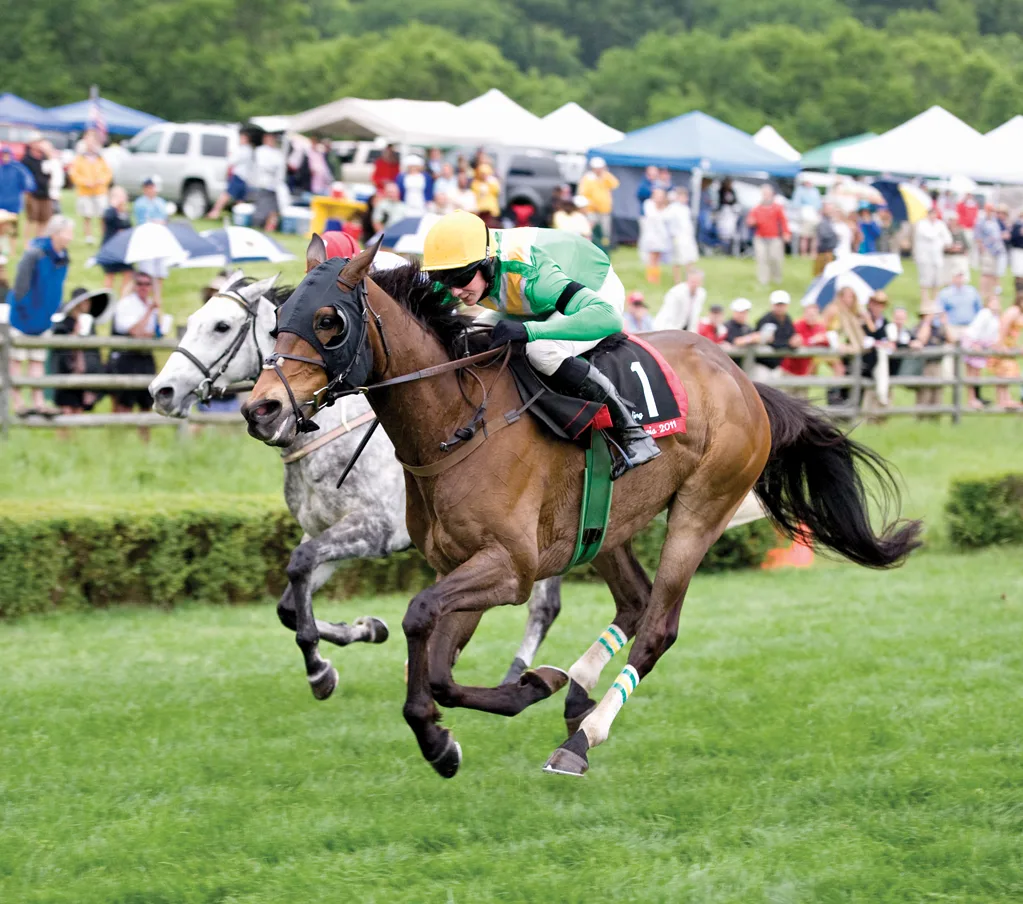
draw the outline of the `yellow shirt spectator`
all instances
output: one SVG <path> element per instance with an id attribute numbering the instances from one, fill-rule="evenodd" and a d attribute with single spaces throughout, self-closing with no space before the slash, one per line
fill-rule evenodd
<path id="1" fill-rule="evenodd" d="M 603 165 L 603 161 L 599 158 L 594 158 L 591 162 L 591 168 L 582 178 L 578 186 L 578 192 L 588 200 L 588 211 L 594 214 L 605 215 L 612 213 L 612 193 L 619 185 L 619 180 Z M 599 162 L 600 166 L 595 165 Z"/>
<path id="2" fill-rule="evenodd" d="M 493 175 L 493 171 L 489 164 L 481 163 L 476 168 L 475 178 L 472 183 L 471 187 L 476 199 L 478 213 L 485 218 L 488 215 L 495 218 L 500 215 L 500 181 Z"/>

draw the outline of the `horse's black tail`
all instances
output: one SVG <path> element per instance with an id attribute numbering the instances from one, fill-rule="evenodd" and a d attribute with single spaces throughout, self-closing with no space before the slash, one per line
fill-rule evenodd
<path id="1" fill-rule="evenodd" d="M 770 458 L 755 486 L 755 492 L 776 524 L 789 536 L 804 535 L 860 565 L 882 568 L 901 564 L 908 554 L 920 545 L 921 521 L 889 521 L 889 512 L 898 512 L 901 494 L 888 462 L 875 452 L 849 438 L 823 414 L 807 402 L 784 394 L 777 389 L 757 383 L 756 388 L 767 411 L 772 433 Z M 868 502 L 872 496 L 880 505 L 884 527 L 878 535 L 871 526 Z M 864 475 L 875 485 L 871 494 L 864 483 Z"/>

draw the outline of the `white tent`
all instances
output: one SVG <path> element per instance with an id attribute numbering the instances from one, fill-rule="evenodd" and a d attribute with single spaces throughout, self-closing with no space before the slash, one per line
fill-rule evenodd
<path id="1" fill-rule="evenodd" d="M 1023 145 L 1023 116 L 1017 115 L 982 137 L 984 152 L 982 159 L 986 172 L 979 177 L 989 181 L 1008 183 L 1023 183 L 1023 158 L 1020 153 L 1020 149 Z"/>
<path id="2" fill-rule="evenodd" d="M 574 102 L 570 102 L 543 117 L 542 121 L 552 132 L 552 142 L 556 143 L 558 150 L 583 154 L 593 148 L 619 141 L 624 137 L 624 133 L 606 124 Z"/>
<path id="3" fill-rule="evenodd" d="M 456 108 L 472 124 L 473 128 L 491 137 L 488 143 L 503 146 L 547 150 L 560 149 L 551 144 L 550 130 L 541 119 L 514 101 L 498 89 L 494 88 Z"/>
<path id="4" fill-rule="evenodd" d="M 793 148 L 773 126 L 766 125 L 753 135 L 753 139 L 759 146 L 776 154 L 789 161 L 796 161 L 801 158 L 801 154 Z"/>
<path id="5" fill-rule="evenodd" d="M 449 147 L 485 143 L 491 138 L 489 132 L 476 126 L 459 108 L 445 101 L 423 101 L 400 99 L 372 100 L 347 97 L 295 115 L 290 119 L 290 128 L 295 131 L 332 137 L 365 139 L 381 137 L 403 144 L 433 145 Z"/>
<path id="6" fill-rule="evenodd" d="M 929 109 L 899 126 L 874 138 L 849 146 L 837 148 L 832 154 L 832 162 L 837 167 L 884 174 L 915 176 L 940 176 L 967 175 L 979 178 L 985 178 L 983 135 L 938 105 Z"/>

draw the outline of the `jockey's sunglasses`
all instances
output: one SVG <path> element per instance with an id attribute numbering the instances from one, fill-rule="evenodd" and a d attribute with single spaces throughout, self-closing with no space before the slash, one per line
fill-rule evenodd
<path id="1" fill-rule="evenodd" d="M 430 278 L 447 289 L 458 289 L 463 288 L 469 284 L 479 270 L 482 262 L 476 262 L 464 268 L 455 270 L 439 270 L 430 272 Z"/>

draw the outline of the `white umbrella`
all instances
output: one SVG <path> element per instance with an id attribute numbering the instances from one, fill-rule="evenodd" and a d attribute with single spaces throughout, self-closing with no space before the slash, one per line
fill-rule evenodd
<path id="1" fill-rule="evenodd" d="M 252 228 L 236 226 L 228 226 L 221 229 L 204 231 L 201 235 L 215 245 L 231 262 L 256 261 L 265 261 L 279 263 L 295 260 L 294 256 L 266 234 Z"/>

